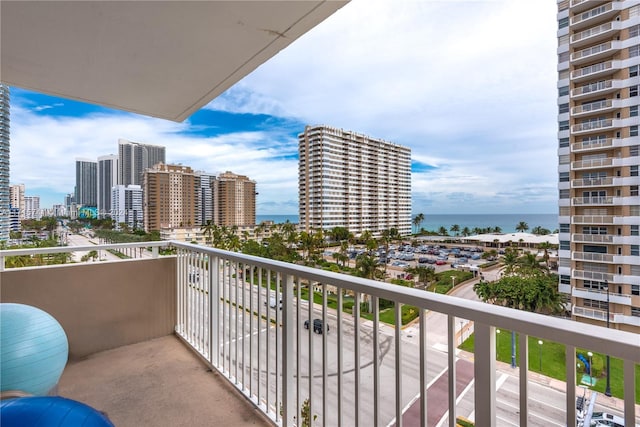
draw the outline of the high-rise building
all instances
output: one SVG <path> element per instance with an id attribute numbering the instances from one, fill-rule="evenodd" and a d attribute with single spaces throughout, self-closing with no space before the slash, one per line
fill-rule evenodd
<path id="1" fill-rule="evenodd" d="M 236 226 L 255 225 L 256 221 L 256 182 L 245 176 L 235 174 L 228 171 L 218 176 L 218 197 L 217 195 L 219 218 L 219 224 L 226 226 Z"/>
<path id="2" fill-rule="evenodd" d="M 307 126 L 299 136 L 299 221 L 301 230 L 329 230 L 335 227 L 344 227 L 356 235 L 366 231 L 378 236 L 384 231 L 394 228 L 402 235 L 411 234 L 411 153 L 410 148 L 350 131 L 324 126 Z"/>
<path id="3" fill-rule="evenodd" d="M 112 188 L 111 215 L 117 229 L 122 223 L 126 224 L 131 230 L 144 228 L 143 203 L 143 192 L 141 187 L 137 185 L 131 185 L 127 186 L 121 185 L 117 185 Z"/>
<path id="4" fill-rule="evenodd" d="M 159 230 L 165 228 L 186 227 L 193 226 L 196 221 L 196 176 L 190 167 L 179 165 L 168 165 L 160 163 L 145 171 L 143 178 L 143 197 L 144 227 L 147 232 Z"/>
<path id="5" fill-rule="evenodd" d="M 219 220 L 219 213 L 217 207 L 217 196 L 218 192 L 217 187 L 217 179 L 215 175 L 200 171 L 195 172 L 196 178 L 197 194 L 196 203 L 197 201 L 196 224 L 200 226 L 205 225 L 210 221 L 215 224 L 218 224 Z"/>
<path id="6" fill-rule="evenodd" d="M 132 142 L 124 139 L 119 139 L 118 144 L 118 175 L 117 184 L 122 185 L 142 185 L 142 180 L 145 170 L 159 163 L 165 163 L 165 147 L 161 146 Z"/>
<path id="7" fill-rule="evenodd" d="M 10 203 L 11 207 L 19 210 L 19 216 L 20 220 L 25 219 L 25 204 L 24 200 L 25 194 L 25 184 L 17 184 L 15 185 L 11 185 L 9 190 L 10 196 Z"/>
<path id="8" fill-rule="evenodd" d="M 0 83 L 0 241 L 5 241 L 9 239 L 10 216 L 9 184 L 10 176 L 10 96 L 9 87 Z"/>
<path id="9" fill-rule="evenodd" d="M 42 218 L 42 212 L 40 208 L 40 196 L 24 196 L 25 204 L 25 219 L 34 219 L 38 220 Z"/>
<path id="10" fill-rule="evenodd" d="M 570 299 L 573 318 L 579 321 L 624 330 L 640 332 L 640 215 L 639 177 L 640 157 L 639 118 L 640 64 L 640 2 L 636 0 L 606 1 L 564 0 L 558 2 L 558 34 L 559 216 L 559 290 Z"/>
<path id="11" fill-rule="evenodd" d="M 97 166 L 97 208 L 99 217 L 103 218 L 111 215 L 111 194 L 112 187 L 117 186 L 118 162 L 118 156 L 114 155 L 107 155 L 98 157 Z"/>
<path id="12" fill-rule="evenodd" d="M 76 203 L 83 206 L 96 207 L 97 203 L 97 162 L 87 159 L 78 158 L 76 161 L 76 176 L 75 199 Z"/>

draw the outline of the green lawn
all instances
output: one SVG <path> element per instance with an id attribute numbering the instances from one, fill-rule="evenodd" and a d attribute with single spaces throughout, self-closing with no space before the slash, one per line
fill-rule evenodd
<path id="1" fill-rule="evenodd" d="M 529 370 L 560 380 L 565 381 L 565 346 L 554 342 L 544 341 L 542 345 L 538 344 L 539 339 L 534 337 L 528 337 L 529 349 Z M 621 359 L 611 358 L 610 363 L 611 377 L 610 381 L 612 396 L 623 398 L 623 363 Z M 598 383 L 590 389 L 603 393 L 606 386 L 605 368 L 606 364 L 606 356 L 595 352 L 592 358 L 593 374 Z M 497 359 L 506 363 L 511 363 L 511 331 L 501 330 L 500 334 L 496 334 Z M 640 403 L 640 365 L 635 366 L 635 377 L 636 403 Z M 470 352 L 474 351 L 474 335 L 472 334 L 459 348 Z M 581 380 L 583 375 L 588 373 L 585 369 L 584 364 L 577 359 L 580 367 L 577 371 L 577 384 Z M 577 354 L 582 354 L 588 359 L 587 354 L 588 350 L 582 349 L 577 349 Z M 517 343 L 518 337 L 516 333 L 516 364 L 518 364 L 519 350 Z"/>

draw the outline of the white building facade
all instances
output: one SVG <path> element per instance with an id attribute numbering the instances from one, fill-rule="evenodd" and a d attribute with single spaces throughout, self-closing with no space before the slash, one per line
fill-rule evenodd
<path id="1" fill-rule="evenodd" d="M 640 0 L 602 1 L 563 0 L 558 2 L 558 45 L 559 231 L 559 289 L 571 302 L 571 310 L 574 320 L 640 333 L 640 176 L 639 97 L 640 85 Z"/>
<path id="2" fill-rule="evenodd" d="M 140 185 L 117 185 L 112 188 L 111 199 L 111 216 L 117 229 L 120 228 L 120 224 L 125 223 L 131 230 L 138 229 L 144 229 L 143 202 L 143 191 Z"/>
<path id="3" fill-rule="evenodd" d="M 301 230 L 330 230 L 336 227 L 345 227 L 355 235 L 368 231 L 379 237 L 383 231 L 395 228 L 402 235 L 409 235 L 411 231 L 411 152 L 410 148 L 350 131 L 324 126 L 307 126 L 299 136 L 299 225 Z"/>

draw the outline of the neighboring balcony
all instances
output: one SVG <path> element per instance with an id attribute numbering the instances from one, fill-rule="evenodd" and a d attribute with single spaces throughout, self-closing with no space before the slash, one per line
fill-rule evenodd
<path id="1" fill-rule="evenodd" d="M 605 281 L 612 283 L 614 282 L 614 275 L 610 273 L 596 272 L 580 270 L 573 269 L 572 273 L 572 277 L 578 279 L 583 279 L 600 281 L 604 282 Z"/>
<path id="2" fill-rule="evenodd" d="M 621 49 L 621 41 L 609 41 L 588 48 L 576 51 L 571 54 L 572 65 L 578 66 L 590 62 L 601 60 L 612 55 Z"/>
<path id="3" fill-rule="evenodd" d="M 613 163 L 613 158 L 599 158 L 595 159 L 583 160 L 575 161 L 571 162 L 571 169 L 574 170 L 586 169 L 607 168 L 613 166 L 614 162 Z"/>
<path id="4" fill-rule="evenodd" d="M 622 81 L 609 79 L 604 81 L 597 82 L 581 86 L 571 90 L 571 97 L 575 100 L 604 95 L 615 92 L 623 88 Z"/>
<path id="5" fill-rule="evenodd" d="M 608 139 L 602 139 L 595 141 L 585 141 L 573 143 L 571 146 L 571 151 L 575 153 L 582 152 L 596 151 L 613 147 L 618 146 L 621 141 L 621 139 L 606 138 Z"/>
<path id="6" fill-rule="evenodd" d="M 570 38 L 570 42 L 573 48 L 578 48 L 590 44 L 596 43 L 603 40 L 609 40 L 613 39 L 615 34 L 620 30 L 622 24 L 618 21 L 611 21 L 572 34 Z"/>
<path id="7" fill-rule="evenodd" d="M 606 20 L 610 20 L 618 13 L 621 6 L 619 2 L 610 2 L 574 15 L 570 19 L 570 30 L 575 31 L 590 26 L 594 26 L 599 23 Z"/>
<path id="8" fill-rule="evenodd" d="M 577 261 L 595 262 L 608 263 L 614 263 L 614 256 L 610 254 L 606 254 L 585 252 L 572 252 L 572 260 Z"/>
<path id="9" fill-rule="evenodd" d="M 576 206 L 593 205 L 613 205 L 615 199 L 611 196 L 596 196 L 594 197 L 576 197 L 572 198 L 572 205 Z"/>
<path id="10" fill-rule="evenodd" d="M 608 187 L 614 185 L 614 178 L 610 177 L 604 177 L 602 178 L 591 178 L 575 179 L 571 181 L 572 188 L 577 188 L 598 187 Z"/>
<path id="11" fill-rule="evenodd" d="M 568 386 L 549 412 L 541 402 L 532 403 L 528 355 L 528 336 L 564 345 L 567 384 L 577 384 L 575 350 L 586 349 L 623 360 L 624 399 L 618 405 L 628 425 L 637 424 L 634 391 L 635 366 L 640 363 L 640 346 L 636 334 L 488 304 L 247 255 L 178 242 L 147 242 L 134 244 L 0 251 L 2 301 L 32 304 L 48 312 L 61 323 L 69 339 L 70 361 L 61 380 L 59 392 L 84 401 L 105 412 L 119 425 L 264 425 L 293 426 L 301 417 L 301 409 L 305 404 L 316 419 L 314 425 L 375 426 L 428 424 L 437 424 L 457 415 L 473 416 L 476 426 L 497 426 L 507 417 L 513 417 L 512 425 L 546 425 L 550 412 L 561 413 L 553 425 L 575 425 L 578 387 Z M 19 255 L 45 260 L 48 253 L 151 247 L 143 259 L 4 269 L 7 257 Z M 512 330 L 519 334 L 519 369 L 512 370 L 518 392 L 498 389 L 504 381 L 496 362 L 497 329 Z M 472 362 L 462 359 L 456 349 L 465 331 L 475 335 L 475 347 Z M 381 298 L 395 306 L 395 326 L 381 323 Z M 402 307 L 418 311 L 419 317 L 407 329 L 401 326 Z M 158 246 L 171 245 L 176 255 L 158 256 Z M 320 327 L 304 329 L 304 321 L 318 318 Z M 313 288 L 317 291 L 315 302 L 310 304 L 307 296 Z M 415 408 L 413 421 L 409 421 L 408 408 Z M 466 379 L 460 374 L 462 365 L 467 366 Z M 456 329 L 461 320 L 467 329 Z M 440 378 L 441 388 L 433 387 Z"/>
<path id="12" fill-rule="evenodd" d="M 614 243 L 614 235 L 590 234 L 582 234 L 576 233 L 572 235 L 572 241 L 576 243 L 601 243 L 610 244 Z M 597 222 L 597 224 L 604 224 L 604 222 Z"/>
<path id="13" fill-rule="evenodd" d="M 610 77 L 621 68 L 621 62 L 618 60 L 614 60 L 610 61 L 607 61 L 576 69 L 570 73 L 570 77 L 573 83 L 580 83 L 588 80 L 601 79 L 606 77 Z M 584 93 L 574 90 L 571 94 L 582 95 L 587 95 L 589 92 L 585 90 Z"/>
<path id="14" fill-rule="evenodd" d="M 608 100 L 604 100 L 581 105 L 571 108 L 571 116 L 576 117 L 585 116 L 597 113 L 604 113 L 613 111 L 621 108 L 619 100 L 606 99 Z"/>
<path id="15" fill-rule="evenodd" d="M 572 290 L 572 296 L 579 298 L 595 300 L 603 302 L 607 302 L 607 292 L 605 291 L 590 289 L 574 287 Z M 622 305 L 631 306 L 632 301 L 630 295 L 621 294 L 615 293 L 610 292 L 608 296 L 610 303 Z"/>
<path id="16" fill-rule="evenodd" d="M 575 215 L 571 217 L 571 221 L 575 224 L 583 224 L 604 225 L 609 225 L 613 224 L 613 215 Z"/>
<path id="17" fill-rule="evenodd" d="M 571 133 L 575 135 L 593 133 L 610 130 L 614 128 L 620 127 L 618 120 L 608 119 L 602 119 L 604 120 L 591 121 L 583 123 L 576 124 L 571 127 Z"/>

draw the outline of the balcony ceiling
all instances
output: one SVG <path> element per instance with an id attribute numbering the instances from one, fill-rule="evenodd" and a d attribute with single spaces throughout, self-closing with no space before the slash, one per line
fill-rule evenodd
<path id="1" fill-rule="evenodd" d="M 35 91 L 175 121 L 182 121 L 346 4 L 349 0 L 255 1 L 37 1 L 13 1 L 1 0 L 0 5 L 0 76 L 3 83 Z"/>

